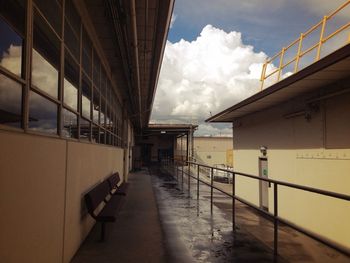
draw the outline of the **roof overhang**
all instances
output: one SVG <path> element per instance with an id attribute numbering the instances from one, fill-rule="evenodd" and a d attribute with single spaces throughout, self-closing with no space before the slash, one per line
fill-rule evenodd
<path id="1" fill-rule="evenodd" d="M 320 60 L 292 75 L 271 86 L 252 96 L 229 108 L 207 119 L 206 122 L 231 122 L 238 118 L 266 109 L 279 104 L 303 94 L 311 92 L 318 89 L 323 88 L 350 76 L 350 44 L 348 44 Z"/>
<path id="2" fill-rule="evenodd" d="M 171 135 L 175 136 L 180 137 L 195 131 L 198 127 L 198 125 L 184 124 L 149 124 L 147 128 L 145 129 L 144 130 L 143 134 L 146 135 Z"/>

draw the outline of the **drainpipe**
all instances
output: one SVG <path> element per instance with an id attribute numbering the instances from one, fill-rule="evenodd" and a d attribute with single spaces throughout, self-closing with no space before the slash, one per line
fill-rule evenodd
<path id="1" fill-rule="evenodd" d="M 140 128 L 142 128 L 141 111 L 141 97 L 140 78 L 139 64 L 138 53 L 138 47 L 137 32 L 136 13 L 136 9 L 135 0 L 131 0 L 130 2 L 131 6 L 130 7 L 131 23 L 133 31 L 133 45 L 134 61 L 136 76 L 136 81 L 138 100 Z"/>

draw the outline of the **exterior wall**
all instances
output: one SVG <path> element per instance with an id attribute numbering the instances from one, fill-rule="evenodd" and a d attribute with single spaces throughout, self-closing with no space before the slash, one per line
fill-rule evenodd
<path id="1" fill-rule="evenodd" d="M 84 193 L 113 172 L 117 171 L 122 174 L 123 164 L 123 149 L 95 144 L 81 143 L 59 139 L 4 131 L 0 131 L 0 142 L 2 154 L 0 161 L 0 172 L 1 176 L 0 189 L 0 206 L 3 214 L 0 218 L 0 257 L 2 262 L 69 262 L 72 257 L 92 227 L 94 222 L 87 213 L 83 200 Z"/>
<path id="2" fill-rule="evenodd" d="M 227 164 L 227 151 L 232 150 L 233 146 L 233 139 L 230 137 L 194 137 L 194 145 L 195 157 L 198 162 L 207 164 L 208 165 L 223 164 Z"/>
<path id="3" fill-rule="evenodd" d="M 350 93 L 340 96 L 334 97 L 319 102 L 319 111 L 311 113 L 311 118 L 308 122 L 303 115 L 287 118 L 286 114 L 299 111 L 304 103 L 305 98 L 298 99 L 253 115 L 247 116 L 234 123 L 233 135 L 235 139 L 234 144 L 234 162 L 236 171 L 258 175 L 258 160 L 261 155 L 259 146 L 267 146 L 268 172 L 269 178 L 346 194 L 350 194 L 350 179 L 349 174 L 350 168 L 350 103 Z M 289 221 L 345 247 L 350 249 L 350 226 L 348 222 L 350 211 L 348 202 L 339 200 L 285 187 L 279 187 L 279 215 Z M 259 206 L 259 186 L 257 181 L 237 176 L 237 194 Z M 269 188 L 269 210 L 273 212 L 273 188 Z"/>

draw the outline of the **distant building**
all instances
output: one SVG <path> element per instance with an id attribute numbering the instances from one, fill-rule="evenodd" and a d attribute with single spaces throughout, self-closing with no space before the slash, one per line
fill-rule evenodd
<path id="1" fill-rule="evenodd" d="M 233 167 L 233 154 L 232 156 L 233 148 L 233 137 L 194 137 L 194 157 L 197 162 L 209 165 L 211 166 L 219 164 L 223 164 L 226 166 Z"/>

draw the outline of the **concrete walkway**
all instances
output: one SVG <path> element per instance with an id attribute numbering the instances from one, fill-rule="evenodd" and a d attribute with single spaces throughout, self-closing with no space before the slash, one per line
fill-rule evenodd
<path id="1" fill-rule="evenodd" d="M 74 263 L 101 263 L 124 262 L 132 263 L 149 262 L 155 263 L 160 262 L 169 262 L 173 261 L 166 251 L 156 202 L 151 183 L 151 180 L 147 169 L 139 172 L 133 173 L 129 176 L 130 185 L 124 206 L 118 216 L 116 223 L 106 224 L 106 242 L 99 242 L 100 229 L 100 225 L 96 224 L 76 254 L 72 261 Z"/>

